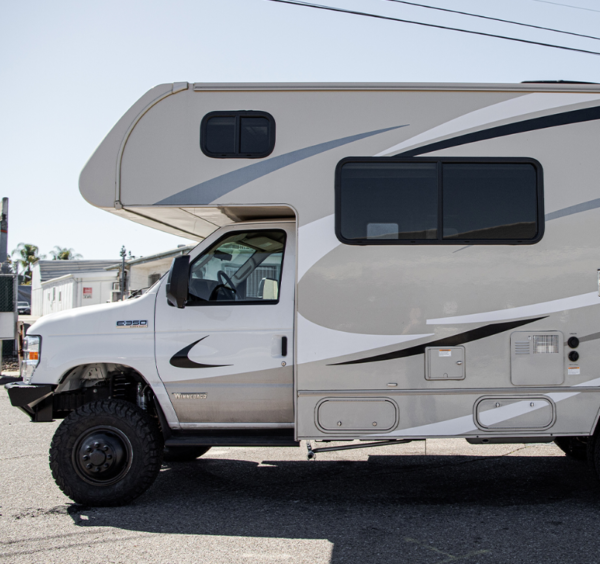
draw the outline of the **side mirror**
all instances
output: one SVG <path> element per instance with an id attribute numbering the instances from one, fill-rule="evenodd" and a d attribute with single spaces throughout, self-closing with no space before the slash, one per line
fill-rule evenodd
<path id="1" fill-rule="evenodd" d="M 167 301 L 172 307 L 184 308 L 188 295 L 189 267 L 189 263 L 190 259 L 189 255 L 185 255 L 174 258 L 169 273 L 166 288 Z"/>

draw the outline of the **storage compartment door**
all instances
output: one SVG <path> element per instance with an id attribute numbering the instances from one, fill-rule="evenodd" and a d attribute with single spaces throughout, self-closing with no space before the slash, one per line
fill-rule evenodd
<path id="1" fill-rule="evenodd" d="M 323 400 L 316 408 L 316 423 L 323 431 L 332 432 L 347 432 L 351 431 L 374 432 L 389 431 L 396 427 L 398 420 L 398 409 L 395 403 L 388 399 L 366 399 L 354 398 L 342 399 L 331 398 Z"/>

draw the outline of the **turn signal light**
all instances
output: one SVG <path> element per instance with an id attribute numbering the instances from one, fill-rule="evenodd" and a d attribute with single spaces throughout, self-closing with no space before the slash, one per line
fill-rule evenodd
<path id="1" fill-rule="evenodd" d="M 29 351 L 28 354 L 28 360 L 39 360 L 39 353 L 37 352 Z"/>

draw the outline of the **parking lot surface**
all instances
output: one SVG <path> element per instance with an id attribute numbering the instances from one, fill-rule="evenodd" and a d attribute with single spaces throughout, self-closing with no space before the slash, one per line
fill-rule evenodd
<path id="1" fill-rule="evenodd" d="M 416 442 L 404 445 L 319 454 L 316 461 L 306 461 L 306 448 L 214 448 L 196 462 L 165 464 L 153 487 L 130 506 L 115 508 L 91 508 L 73 504 L 55 485 L 48 466 L 48 449 L 53 432 L 60 422 L 33 425 L 25 415 L 10 405 L 5 389 L 0 389 L 0 562 L 105 563 L 352 563 L 591 563 L 600 560 L 598 525 L 600 486 L 585 464 L 569 459 L 554 444 L 474 446 L 461 439 Z"/>

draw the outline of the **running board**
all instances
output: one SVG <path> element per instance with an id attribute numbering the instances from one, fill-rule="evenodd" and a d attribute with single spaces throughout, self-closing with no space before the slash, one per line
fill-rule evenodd
<path id="1" fill-rule="evenodd" d="M 237 447 L 296 447 L 300 446 L 300 442 L 294 440 L 293 429 L 288 433 L 259 433 L 255 434 L 234 432 L 221 433 L 217 432 L 212 433 L 192 434 L 188 433 L 184 434 L 177 434 L 173 433 L 165 442 L 165 447 L 206 446 Z"/>

